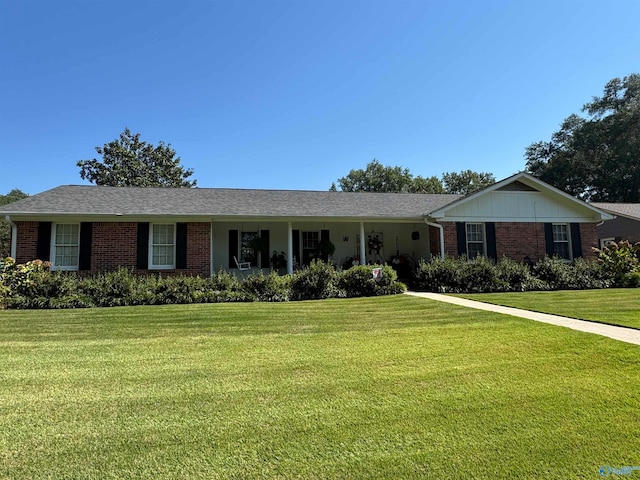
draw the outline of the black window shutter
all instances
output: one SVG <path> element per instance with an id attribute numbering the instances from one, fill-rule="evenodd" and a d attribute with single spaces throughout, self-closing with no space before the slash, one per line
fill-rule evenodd
<path id="1" fill-rule="evenodd" d="M 238 256 L 238 242 L 239 234 L 238 230 L 228 230 L 228 237 L 229 238 L 228 245 L 228 260 L 229 268 L 237 268 L 234 258 Z"/>
<path id="2" fill-rule="evenodd" d="M 80 225 L 80 232 L 79 255 L 79 270 L 91 270 L 91 260 L 92 238 L 92 222 L 82 222 Z"/>
<path id="3" fill-rule="evenodd" d="M 270 230 L 260 230 L 260 236 L 264 241 L 266 246 L 265 250 L 261 254 L 261 262 L 260 264 L 261 268 L 270 268 Z"/>
<path id="4" fill-rule="evenodd" d="M 176 223 L 176 269 L 183 269 L 187 268 L 187 223 Z"/>
<path id="5" fill-rule="evenodd" d="M 551 258 L 554 254 L 553 229 L 551 223 L 545 223 L 544 226 L 545 234 L 545 238 L 546 254 Z"/>
<path id="6" fill-rule="evenodd" d="M 462 256 L 467 254 L 466 241 L 466 226 L 464 222 L 456 222 L 457 237 L 458 255 Z"/>
<path id="7" fill-rule="evenodd" d="M 582 257 L 582 250 L 580 230 L 580 225 L 577 223 L 571 223 L 570 226 L 571 235 L 571 239 L 573 258 Z"/>
<path id="8" fill-rule="evenodd" d="M 39 222 L 38 229 L 37 239 L 36 254 L 37 259 L 44 261 L 50 261 L 52 222 Z"/>
<path id="9" fill-rule="evenodd" d="M 292 233 L 293 247 L 293 251 L 294 263 L 296 260 L 298 265 L 301 265 L 300 244 L 300 230 L 293 230 Z"/>
<path id="10" fill-rule="evenodd" d="M 487 257 L 492 259 L 497 260 L 496 240 L 495 225 L 494 221 L 485 223 L 486 243 L 487 253 Z"/>
<path id="11" fill-rule="evenodd" d="M 145 222 L 140 222 L 142 223 L 138 223 L 137 234 L 137 269 L 148 269 L 148 260 L 149 238 L 149 223 Z"/>

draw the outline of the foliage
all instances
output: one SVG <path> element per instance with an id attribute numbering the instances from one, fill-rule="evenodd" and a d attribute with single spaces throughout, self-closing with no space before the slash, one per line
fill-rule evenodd
<path id="1" fill-rule="evenodd" d="M 414 285 L 416 290 L 451 293 L 522 292 L 536 290 L 580 289 L 608 288 L 612 284 L 599 262 L 579 258 L 570 263 L 558 258 L 545 257 L 534 264 L 531 268 L 525 263 L 520 263 L 506 257 L 496 263 L 483 257 L 477 257 L 472 260 L 448 257 L 443 260 L 438 258 L 428 262 L 422 260 L 415 271 Z"/>
<path id="2" fill-rule="evenodd" d="M 504 287 L 503 291 L 512 292 L 521 292 L 529 290 L 534 290 L 543 289 L 543 284 L 532 276 L 529 266 L 525 263 L 519 262 L 507 257 L 503 257 L 496 263 L 495 268 L 496 276 Z"/>
<path id="3" fill-rule="evenodd" d="M 303 300 L 322 299 L 340 296 L 337 289 L 338 277 L 338 273 L 332 265 L 318 260 L 313 260 L 309 266 L 297 271 L 292 275 L 290 289 L 291 287 L 291 300 Z"/>
<path id="4" fill-rule="evenodd" d="M 0 217 L 0 259 L 1 259 L 10 255 L 11 241 L 11 229 L 10 225 L 4 218 Z M 5 195 L 0 195 L 0 205 L 5 205 L 27 197 L 27 194 L 18 189 L 14 189 Z"/>
<path id="5" fill-rule="evenodd" d="M 486 172 L 475 172 L 471 170 L 465 170 L 458 173 L 454 172 L 450 172 L 442 174 L 442 181 L 446 193 L 453 194 L 461 194 L 466 195 L 482 189 L 495 183 L 496 180 L 493 174 Z"/>
<path id="6" fill-rule="evenodd" d="M 415 288 L 419 290 L 447 293 L 502 291 L 507 288 L 506 282 L 500 279 L 494 262 L 484 257 L 480 256 L 468 261 L 465 257 L 456 258 L 448 257 L 444 259 L 435 258 L 431 261 L 420 261 L 415 274 Z"/>
<path id="7" fill-rule="evenodd" d="M 548 183 L 584 200 L 607 202 L 640 202 L 640 164 L 637 160 L 637 154 L 640 149 L 640 74 L 632 74 L 621 79 L 616 77 L 605 85 L 602 96 L 594 98 L 583 106 L 582 111 L 587 114 L 586 118 L 573 114 L 565 119 L 559 130 L 553 134 L 550 141 L 535 142 L 528 147 L 525 154 L 527 171 Z"/>
<path id="8" fill-rule="evenodd" d="M 93 300 L 95 306 L 104 307 L 139 305 L 151 304 L 155 303 L 154 298 L 154 292 L 157 285 L 157 279 L 153 276 L 137 276 L 129 269 L 122 267 L 114 271 L 102 273 L 96 275 L 92 277 L 82 279 L 78 279 L 79 284 L 78 287 L 80 291 Z"/>
<path id="9" fill-rule="evenodd" d="M 404 292 L 406 289 L 405 285 L 397 281 L 397 274 L 394 269 L 387 265 L 357 265 L 345 271 L 343 271 L 339 279 L 338 286 L 343 291 L 345 296 L 349 298 L 356 297 L 364 297 L 396 294 Z M 378 277 L 374 277 L 374 269 L 381 269 L 381 273 Z"/>
<path id="10" fill-rule="evenodd" d="M 420 193 L 433 194 L 449 193 L 454 194 L 468 194 L 495 183 L 495 177 L 490 173 L 482 173 L 466 170 L 458 173 L 454 172 L 443 173 L 442 180 L 435 176 L 426 178 L 421 176 L 414 177 L 407 168 L 396 166 L 384 166 L 375 159 L 363 169 L 353 169 L 344 177 L 337 180 L 341 191 L 354 192 Z M 337 191 L 336 183 L 332 183 L 330 190 Z"/>
<path id="11" fill-rule="evenodd" d="M 133 134 L 126 127 L 120 138 L 96 148 L 97 153 L 102 155 L 102 160 L 81 160 L 77 164 L 80 169 L 81 178 L 98 185 L 116 186 L 161 187 L 196 187 L 196 181 L 189 180 L 193 173 L 193 169 L 184 169 L 180 164 L 180 159 L 170 145 L 161 142 L 156 146 L 140 140 L 140 133 Z"/>
<path id="12" fill-rule="evenodd" d="M 364 170 L 360 169 L 353 169 L 344 177 L 338 179 L 339 186 L 341 191 L 352 192 L 406 192 L 410 191 L 413 177 L 407 168 L 384 166 L 377 160 L 375 159 L 368 164 Z"/>
<path id="13" fill-rule="evenodd" d="M 242 284 L 243 291 L 247 294 L 247 298 L 258 301 L 275 302 L 289 301 L 289 286 L 292 279 L 288 276 L 281 276 L 273 271 L 266 275 L 261 270 L 257 273 L 253 273 L 245 278 Z"/>
<path id="14" fill-rule="evenodd" d="M 273 269 L 278 270 L 282 270 L 287 268 L 287 256 L 284 251 L 278 252 L 274 250 L 271 259 L 271 265 Z"/>
<path id="15" fill-rule="evenodd" d="M 638 277 L 640 273 L 640 242 L 633 245 L 627 240 L 616 243 L 614 242 L 607 247 L 600 249 L 595 249 L 598 254 L 598 258 L 603 270 L 612 280 L 614 285 L 624 287 L 634 287 L 638 286 Z"/>

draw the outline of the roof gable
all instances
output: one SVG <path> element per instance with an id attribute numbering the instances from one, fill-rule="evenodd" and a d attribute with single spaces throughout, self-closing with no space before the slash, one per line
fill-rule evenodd
<path id="1" fill-rule="evenodd" d="M 458 221 L 489 221 L 522 222 L 595 222 L 614 218 L 613 216 L 568 194 L 557 189 L 528 174 L 522 172 L 514 175 L 434 211 L 430 214 L 435 220 Z"/>

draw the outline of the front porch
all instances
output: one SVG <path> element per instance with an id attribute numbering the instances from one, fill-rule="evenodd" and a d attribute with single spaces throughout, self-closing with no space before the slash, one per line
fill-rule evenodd
<path id="1" fill-rule="evenodd" d="M 352 265 L 363 264 L 388 264 L 392 265 L 407 262 L 414 263 L 419 260 L 441 255 L 441 242 L 439 229 L 422 222 L 410 223 L 406 222 L 388 223 L 372 222 L 278 221 L 213 221 L 212 225 L 211 254 L 213 272 L 221 269 L 238 271 L 237 262 L 249 262 L 253 271 L 274 269 L 284 273 L 291 273 L 296 269 L 308 265 L 313 259 L 320 258 L 339 267 L 347 268 Z M 335 247 L 329 256 L 324 248 L 328 241 Z"/>

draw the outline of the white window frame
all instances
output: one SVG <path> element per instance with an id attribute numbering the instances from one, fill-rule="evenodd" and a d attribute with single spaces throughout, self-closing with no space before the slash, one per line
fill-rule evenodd
<path id="1" fill-rule="evenodd" d="M 177 228 L 175 223 L 152 223 L 149 227 L 149 237 L 148 260 L 148 268 L 151 270 L 170 270 L 176 268 L 176 232 Z M 170 226 L 173 230 L 173 236 L 172 243 L 162 244 L 154 243 L 154 226 Z M 169 246 L 173 247 L 172 264 L 154 264 L 153 260 L 154 256 L 154 247 L 166 247 Z"/>
<path id="2" fill-rule="evenodd" d="M 75 271 L 79 270 L 80 239 L 80 223 L 54 223 L 52 228 L 50 253 L 52 267 L 51 265 L 51 270 L 70 271 Z M 63 248 L 66 247 L 76 247 L 78 252 L 76 256 L 76 265 L 58 265 L 57 258 L 58 248 Z M 58 244 L 57 241 L 58 227 L 74 226 L 77 227 L 76 243 L 65 244 L 65 243 Z"/>
<path id="3" fill-rule="evenodd" d="M 469 253 L 470 252 L 469 245 L 472 244 L 477 245 L 481 243 L 482 245 L 482 251 L 475 256 L 481 255 L 487 257 L 486 232 L 485 224 L 480 222 L 466 222 L 465 225 L 465 240 L 466 244 L 467 258 L 471 259 L 476 257 L 471 257 Z M 480 231 L 482 235 L 482 241 L 472 240 L 469 239 L 469 226 L 476 226 L 480 226 Z"/>
<path id="4" fill-rule="evenodd" d="M 573 257 L 572 245 L 571 238 L 571 233 L 570 224 L 566 223 L 552 223 L 553 246 L 554 254 L 557 257 L 568 262 L 572 261 Z M 556 254 L 556 247 L 555 249 L 557 243 L 567 243 L 567 248 L 568 258 L 562 257 Z M 556 233 L 554 227 L 558 226 L 565 226 L 566 240 L 556 240 Z"/>

